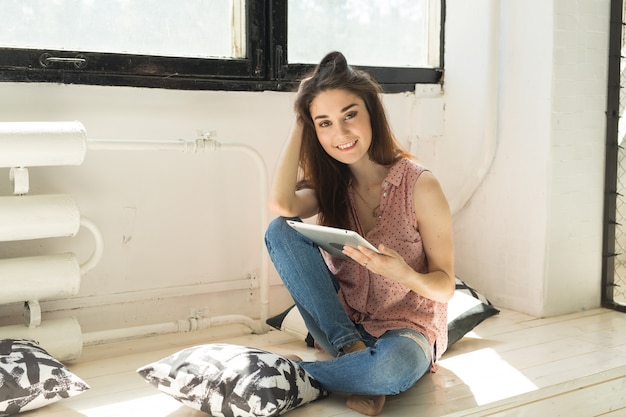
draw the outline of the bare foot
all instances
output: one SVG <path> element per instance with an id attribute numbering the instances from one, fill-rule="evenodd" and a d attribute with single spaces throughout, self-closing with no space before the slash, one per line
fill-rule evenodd
<path id="1" fill-rule="evenodd" d="M 351 395 L 348 399 L 346 403 L 347 407 L 356 411 L 362 414 L 370 416 L 375 416 L 379 415 L 382 411 L 386 399 L 385 395 L 377 396 Z"/>
<path id="2" fill-rule="evenodd" d="M 284 357 L 293 361 L 297 361 L 301 362 L 303 361 L 302 358 L 294 354 L 286 354 L 288 355 L 283 355 Z"/>
<path id="3" fill-rule="evenodd" d="M 319 351 L 323 353 L 326 353 L 324 349 L 319 345 L 317 341 L 314 341 L 314 347 Z"/>
<path id="4" fill-rule="evenodd" d="M 359 341 L 354 342 L 351 344 L 342 348 L 342 350 L 344 354 L 353 353 L 359 351 L 364 350 L 367 348 L 363 341 L 361 340 L 357 340 Z"/>

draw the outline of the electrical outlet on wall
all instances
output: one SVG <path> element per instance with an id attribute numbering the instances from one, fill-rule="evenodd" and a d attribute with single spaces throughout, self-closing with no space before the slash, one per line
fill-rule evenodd
<path id="1" fill-rule="evenodd" d="M 440 97 L 442 94 L 441 84 L 416 84 L 415 94 L 417 98 L 431 98 Z"/>
<path id="2" fill-rule="evenodd" d="M 259 287 L 258 277 L 256 271 L 251 271 L 251 272 L 247 274 L 247 279 L 251 280 L 250 281 L 250 289 L 255 289 Z"/>

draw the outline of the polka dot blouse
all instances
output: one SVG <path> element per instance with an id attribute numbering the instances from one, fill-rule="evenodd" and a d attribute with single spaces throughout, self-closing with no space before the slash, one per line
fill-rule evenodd
<path id="1" fill-rule="evenodd" d="M 337 259 L 326 256 L 326 261 L 331 271 L 337 278 L 340 284 L 339 297 L 346 311 L 353 321 L 362 324 L 369 333 L 378 338 L 388 330 L 408 328 L 422 332 L 428 339 L 433 350 L 433 359 L 440 357 L 447 344 L 447 305 L 421 296 L 402 284 L 371 272 L 356 262 Z M 415 214 L 413 199 L 413 191 L 415 183 L 425 168 L 407 158 L 403 158 L 393 165 L 384 181 L 378 216 L 374 228 L 365 235 L 359 223 L 354 204 L 354 196 L 351 195 L 352 207 L 350 218 L 352 228 L 363 235 L 375 246 L 382 244 L 398 252 L 412 268 L 418 272 L 424 273 L 429 270 Z"/>

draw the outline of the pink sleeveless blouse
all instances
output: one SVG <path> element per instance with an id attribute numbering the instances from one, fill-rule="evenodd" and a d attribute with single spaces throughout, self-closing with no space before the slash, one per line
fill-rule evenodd
<path id="1" fill-rule="evenodd" d="M 326 262 L 340 284 L 339 297 L 347 313 L 352 320 L 363 325 L 366 330 L 375 337 L 379 337 L 389 330 L 408 328 L 422 332 L 427 338 L 432 349 L 433 371 L 436 369 L 435 362 L 445 350 L 447 345 L 447 304 L 434 301 L 423 297 L 402 284 L 373 273 L 355 262 L 325 256 Z M 350 187 L 351 210 L 350 215 L 351 227 L 362 235 L 375 246 L 382 244 L 398 252 L 413 269 L 423 274 L 429 271 L 415 214 L 413 199 L 413 191 L 415 183 L 419 177 L 426 169 L 408 158 L 402 158 L 393 165 L 384 181 L 378 216 L 375 227 L 365 235 L 356 214 L 353 192 Z"/>

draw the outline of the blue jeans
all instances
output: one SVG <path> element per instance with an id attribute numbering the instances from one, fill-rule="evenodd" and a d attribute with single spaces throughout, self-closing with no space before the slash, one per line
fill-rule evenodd
<path id="1" fill-rule="evenodd" d="M 364 395 L 383 395 L 396 394 L 410 388 L 431 368 L 431 350 L 425 335 L 412 329 L 389 330 L 378 338 L 367 333 L 362 326 L 354 323 L 347 315 L 337 295 L 339 284 L 328 268 L 316 244 L 297 232 L 288 225 L 285 218 L 279 217 L 270 223 L 265 238 L 268 251 L 276 269 L 295 302 L 311 335 L 322 348 L 335 358 L 327 361 L 300 362 L 301 366 L 330 391 Z M 341 348 L 362 339 L 368 349 L 343 355 Z"/>

